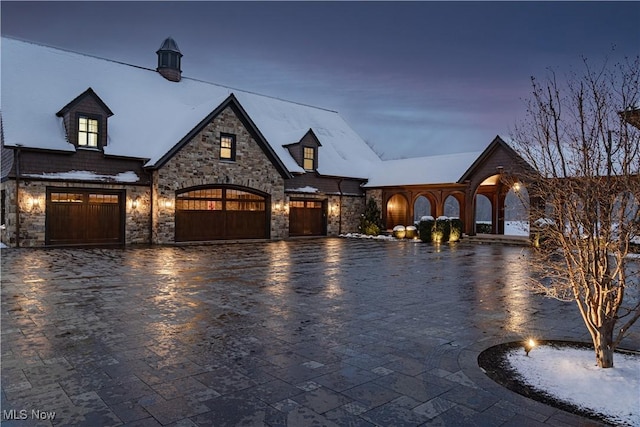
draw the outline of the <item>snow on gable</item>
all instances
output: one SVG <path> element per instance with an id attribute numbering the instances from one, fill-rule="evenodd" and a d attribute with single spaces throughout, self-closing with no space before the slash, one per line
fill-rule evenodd
<path id="1" fill-rule="evenodd" d="M 383 161 L 371 171 L 369 180 L 365 187 L 376 187 L 402 185 L 440 184 L 457 182 L 460 178 L 481 153 L 476 151 L 467 153 L 461 153 L 414 158 Z"/>
<path id="2" fill-rule="evenodd" d="M 2 37 L 2 110 L 5 145 L 67 151 L 74 151 L 75 147 L 67 142 L 61 118 L 55 116 L 56 112 L 90 87 L 115 114 L 108 119 L 108 140 L 104 152 L 111 155 L 148 159 L 147 165 L 153 165 L 223 102 L 233 92 L 230 88 L 183 77 L 179 83 L 169 82 L 154 70 Z M 284 146 L 300 140 L 309 129 L 313 129 L 323 146 L 319 151 L 319 173 L 330 175 L 367 178 L 371 163 L 379 163 L 380 159 L 336 112 L 233 89 L 235 96 L 285 166 L 292 172 L 303 172 Z M 299 135 L 293 141 L 292 135 Z"/>

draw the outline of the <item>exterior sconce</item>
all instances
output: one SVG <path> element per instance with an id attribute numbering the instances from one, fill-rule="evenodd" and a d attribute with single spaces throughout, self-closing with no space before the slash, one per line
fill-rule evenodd
<path id="1" fill-rule="evenodd" d="M 131 208 L 135 210 L 136 209 L 138 208 L 139 203 L 137 198 L 136 198 L 132 200 L 131 204 Z"/>
<path id="2" fill-rule="evenodd" d="M 171 209 L 173 205 L 173 202 L 169 199 L 165 199 L 165 202 L 164 200 L 163 204 L 166 209 Z"/>
<path id="3" fill-rule="evenodd" d="M 26 199 L 26 210 L 31 212 L 40 210 L 40 201 L 38 197 L 28 196 Z"/>
<path id="4" fill-rule="evenodd" d="M 513 188 L 514 192 L 519 192 L 521 188 L 521 184 L 519 182 L 515 182 L 513 185 L 512 190 Z"/>
<path id="5" fill-rule="evenodd" d="M 338 204 L 333 204 L 331 207 L 331 211 L 334 215 L 335 214 L 338 212 Z"/>
<path id="6" fill-rule="evenodd" d="M 276 211 L 279 211 L 281 208 L 282 207 L 280 203 L 276 203 L 274 207 Z"/>

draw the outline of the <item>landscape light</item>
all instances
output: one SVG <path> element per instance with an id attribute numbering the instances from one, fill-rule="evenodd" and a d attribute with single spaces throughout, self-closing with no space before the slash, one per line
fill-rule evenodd
<path id="1" fill-rule="evenodd" d="M 531 338 L 524 342 L 524 349 L 527 357 L 529 356 L 529 352 L 536 346 L 535 340 L 531 339 Z"/>

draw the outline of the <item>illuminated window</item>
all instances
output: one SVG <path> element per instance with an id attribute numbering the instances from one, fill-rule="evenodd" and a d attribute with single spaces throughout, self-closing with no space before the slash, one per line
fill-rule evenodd
<path id="1" fill-rule="evenodd" d="M 315 149 L 311 147 L 303 147 L 303 168 L 306 170 L 314 170 L 315 168 Z"/>
<path id="2" fill-rule="evenodd" d="M 220 147 L 220 158 L 224 160 L 228 160 L 235 161 L 235 150 L 236 152 L 235 136 L 227 134 L 222 134 L 220 138 L 221 143 Z"/>
<path id="3" fill-rule="evenodd" d="M 85 147 L 98 148 L 99 127 L 99 123 L 97 119 L 93 119 L 85 116 L 80 116 L 78 120 L 78 146 Z"/>

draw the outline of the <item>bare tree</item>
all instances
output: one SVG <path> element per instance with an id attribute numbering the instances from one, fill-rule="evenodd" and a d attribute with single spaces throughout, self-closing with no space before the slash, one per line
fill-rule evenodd
<path id="1" fill-rule="evenodd" d="M 632 125 L 640 113 L 637 107 L 640 93 L 640 58 L 636 57 L 610 66 L 607 61 L 596 69 L 584 58 L 582 72 L 569 74 L 561 82 L 551 70 L 543 83 L 532 77 L 532 95 L 527 102 L 527 117 L 512 133 L 514 148 L 536 171 L 524 177 L 531 199 L 531 218 L 541 234 L 541 243 L 530 258 L 536 288 L 557 299 L 575 301 L 593 341 L 597 365 L 603 368 L 613 367 L 613 353 L 634 322 L 640 318 L 638 287 L 637 261 L 629 258 L 630 245 L 640 234 L 639 202 L 640 198 L 640 129 Z"/>

